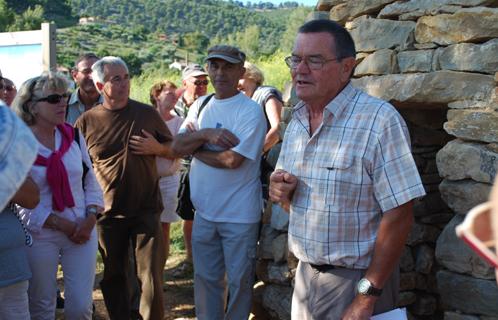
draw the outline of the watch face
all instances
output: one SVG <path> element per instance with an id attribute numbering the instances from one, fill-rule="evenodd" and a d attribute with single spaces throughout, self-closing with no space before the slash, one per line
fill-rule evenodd
<path id="1" fill-rule="evenodd" d="M 367 279 L 363 278 L 358 282 L 357 288 L 358 286 L 358 292 L 361 294 L 366 294 L 368 291 L 371 285 L 369 281 Z"/>

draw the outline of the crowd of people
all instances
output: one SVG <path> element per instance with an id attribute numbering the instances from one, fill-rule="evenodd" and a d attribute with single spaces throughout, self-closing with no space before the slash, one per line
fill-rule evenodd
<path id="1" fill-rule="evenodd" d="M 163 272 L 169 253 L 169 233 L 171 223 L 182 219 L 187 258 L 182 268 L 193 270 L 195 311 L 198 319 L 247 319 L 250 315 L 256 264 L 256 250 L 264 201 L 270 199 L 290 213 L 289 248 L 298 259 L 291 313 L 293 319 L 363 319 L 396 308 L 399 282 L 398 262 L 413 221 L 412 200 L 426 195 L 410 149 L 410 139 L 406 124 L 394 107 L 350 85 L 355 65 L 355 45 L 347 29 L 329 20 L 314 20 L 300 26 L 291 56 L 286 59 L 298 99 L 284 137 L 279 136 L 283 99 L 278 89 L 264 85 L 264 74 L 236 47 L 219 44 L 208 49 L 204 66 L 192 64 L 183 69 L 181 88 L 165 79 L 150 87 L 150 105 L 130 99 L 130 75 L 125 61 L 115 56 L 100 57 L 88 52 L 77 59 L 71 74 L 77 88 L 70 94 L 65 77 L 50 71 L 24 82 L 17 91 L 11 80 L 1 79 L 0 98 L 6 103 L 0 107 L 0 208 L 0 319 L 54 319 L 56 305 L 58 265 L 62 268 L 64 280 L 65 319 L 91 319 L 97 249 L 105 266 L 100 284 L 109 319 L 164 319 Z M 264 172 L 269 151 L 277 145 L 282 148 L 275 171 L 268 177 Z M 206 94 L 210 81 L 215 93 Z"/>

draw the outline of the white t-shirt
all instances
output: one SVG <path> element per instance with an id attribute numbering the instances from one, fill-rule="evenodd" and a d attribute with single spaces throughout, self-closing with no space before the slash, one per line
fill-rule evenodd
<path id="1" fill-rule="evenodd" d="M 204 98 L 199 99 L 192 105 L 179 133 L 186 132 L 186 123 L 192 123 L 197 129 L 210 128 L 223 128 L 227 129 L 236 135 L 240 141 L 238 145 L 231 149 L 246 158 L 240 167 L 236 169 L 224 169 L 212 167 L 195 158 L 195 156 L 191 164 L 190 176 L 191 199 L 196 209 L 196 214 L 207 220 L 217 222 L 244 223 L 256 223 L 261 219 L 262 201 L 260 174 L 260 160 L 266 129 L 266 121 L 260 106 L 245 95 L 241 93 L 230 98 L 219 100 L 214 97 L 207 103 L 197 119 L 198 110 Z M 221 151 L 218 146 L 205 145 L 204 148 L 216 151 Z"/>

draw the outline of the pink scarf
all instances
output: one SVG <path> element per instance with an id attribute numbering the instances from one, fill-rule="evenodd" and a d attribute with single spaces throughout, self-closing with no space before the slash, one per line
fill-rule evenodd
<path id="1" fill-rule="evenodd" d="M 62 157 L 70 147 L 74 139 L 74 130 L 72 126 L 68 124 L 64 124 L 56 126 L 61 133 L 62 138 L 60 148 L 52 153 L 47 159 L 39 154 L 34 164 L 47 167 L 46 174 L 46 178 L 52 192 L 52 208 L 58 211 L 63 211 L 65 207 L 74 207 L 75 204 L 71 190 L 66 169 L 62 161 Z"/>

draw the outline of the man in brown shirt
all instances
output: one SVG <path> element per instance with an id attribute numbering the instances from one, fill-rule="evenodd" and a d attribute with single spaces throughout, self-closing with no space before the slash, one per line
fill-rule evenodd
<path id="1" fill-rule="evenodd" d="M 163 208 L 159 191 L 155 155 L 172 156 L 170 149 L 171 134 L 157 112 L 151 107 L 129 99 L 130 86 L 128 69 L 124 61 L 117 57 L 104 57 L 92 66 L 94 83 L 103 98 L 103 103 L 85 112 L 75 123 L 85 137 L 97 178 L 104 191 L 105 211 L 98 219 L 99 248 L 104 264 L 104 276 L 100 284 L 110 319 L 133 319 L 128 284 L 129 247 L 130 239 L 135 254 L 137 275 L 141 287 L 140 316 L 144 319 L 162 319 L 164 314 L 162 295 L 162 272 L 164 264 L 164 245 L 160 228 L 159 215 Z M 152 149 L 153 155 L 150 147 L 142 148 L 143 144 L 150 144 L 152 140 L 157 140 Z"/>

